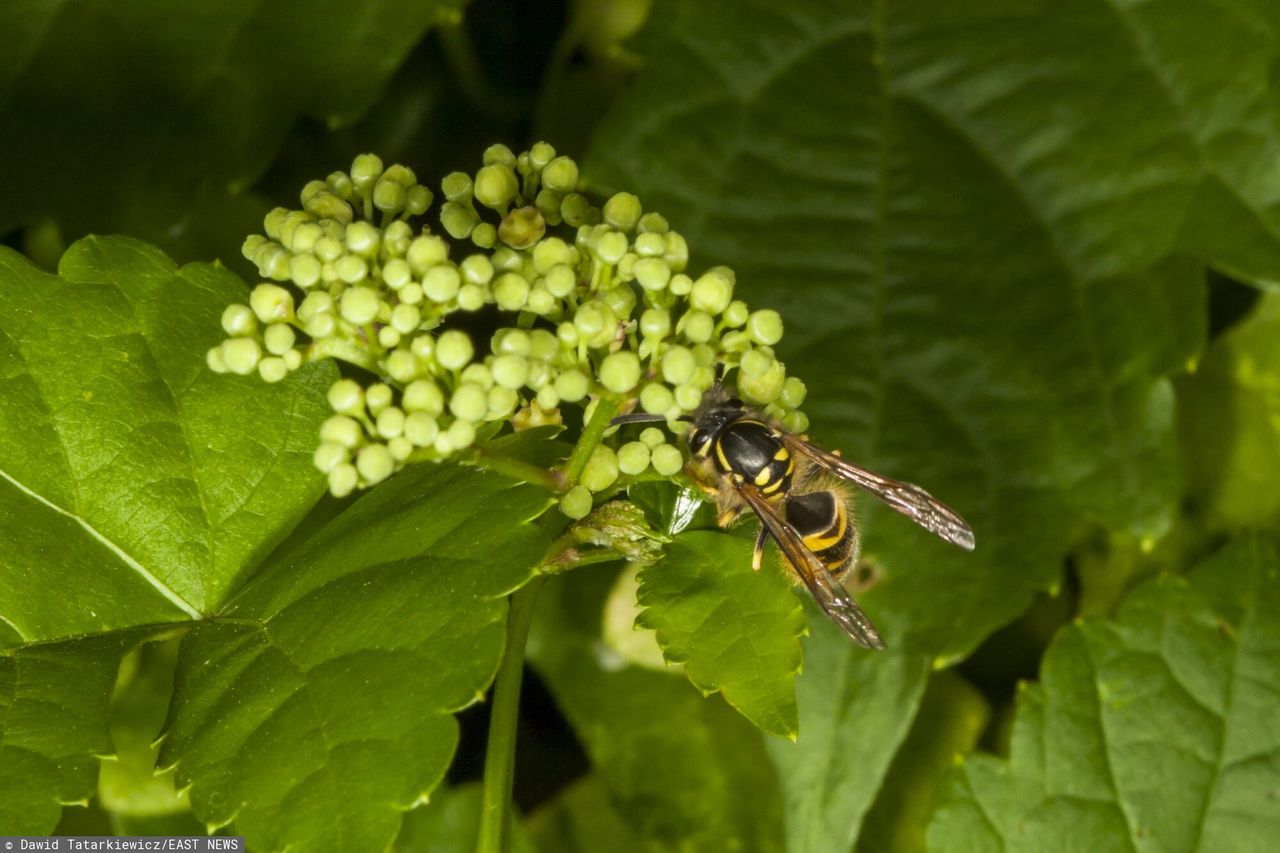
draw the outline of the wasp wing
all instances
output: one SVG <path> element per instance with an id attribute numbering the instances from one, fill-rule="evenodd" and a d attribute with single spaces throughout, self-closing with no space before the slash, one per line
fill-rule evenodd
<path id="1" fill-rule="evenodd" d="M 952 543 L 967 550 L 973 550 L 976 545 L 973 531 L 960 515 L 936 499 L 925 490 L 912 484 L 896 481 L 877 474 L 812 445 L 796 436 L 784 435 L 784 443 L 792 451 L 803 455 L 834 474 L 857 485 L 927 530 Z"/>
<path id="2" fill-rule="evenodd" d="M 838 625 L 857 643 L 869 649 L 884 649 L 885 645 L 878 631 L 845 589 L 816 556 L 804 546 L 802 537 L 791 525 L 777 514 L 775 510 L 753 485 L 745 484 L 736 487 L 738 493 L 752 509 L 779 546 L 789 562 L 828 617 Z"/>

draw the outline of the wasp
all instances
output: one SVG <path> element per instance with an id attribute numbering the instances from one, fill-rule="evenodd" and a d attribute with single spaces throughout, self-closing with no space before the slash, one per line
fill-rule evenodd
<path id="1" fill-rule="evenodd" d="M 728 527 L 749 507 L 762 524 L 754 545 L 752 568 L 760 570 L 767 540 L 773 538 L 792 570 L 827 615 L 857 643 L 872 650 L 886 647 L 879 632 L 847 591 L 842 582 L 856 562 L 859 550 L 859 531 L 843 482 L 854 484 L 943 539 L 969 551 L 975 547 L 974 533 L 961 516 L 918 486 L 883 477 L 809 443 L 804 436 L 787 431 L 723 389 L 723 365 L 697 411 L 680 419 L 692 424 L 686 437 L 691 459 L 686 469 L 697 484 L 716 500 L 719 526 Z M 663 416 L 632 412 L 613 419 L 614 424 L 664 421 Z"/>

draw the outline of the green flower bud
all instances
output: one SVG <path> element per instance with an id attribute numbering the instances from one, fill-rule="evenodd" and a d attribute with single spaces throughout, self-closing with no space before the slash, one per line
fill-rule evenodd
<path id="1" fill-rule="evenodd" d="M 493 164 L 500 164 L 512 169 L 516 166 L 517 160 L 510 148 L 504 144 L 498 143 L 487 147 L 483 154 L 482 162 L 487 166 Z"/>
<path id="2" fill-rule="evenodd" d="M 731 302 L 733 289 L 733 280 L 725 267 L 716 267 L 699 277 L 693 285 L 690 295 L 690 303 L 693 308 L 711 315 L 717 315 L 724 311 Z"/>
<path id="3" fill-rule="evenodd" d="M 381 241 L 381 232 L 368 222 L 354 222 L 346 230 L 344 237 L 345 244 L 350 251 L 365 257 L 373 257 L 378 251 Z"/>
<path id="4" fill-rule="evenodd" d="M 616 231 L 609 231 L 599 236 L 595 244 L 595 252 L 602 262 L 612 265 L 617 264 L 626 252 L 628 248 L 627 238 L 623 233 Z"/>
<path id="5" fill-rule="evenodd" d="M 557 237 L 548 237 L 538 242 L 532 249 L 532 258 L 536 271 L 540 274 L 545 275 L 554 267 L 558 265 L 566 265 L 572 263 L 572 250 L 563 240 Z"/>
<path id="6" fill-rule="evenodd" d="M 328 473 L 337 466 L 348 462 L 350 457 L 349 451 L 345 446 L 332 442 L 322 442 L 313 453 L 313 462 L 316 468 L 323 473 Z"/>
<path id="7" fill-rule="evenodd" d="M 344 200 L 349 201 L 354 197 L 355 193 L 354 183 L 348 173 L 341 171 L 334 171 L 327 176 L 326 183 L 331 192 Z"/>
<path id="8" fill-rule="evenodd" d="M 564 264 L 558 264 L 549 269 L 543 279 L 549 293 L 557 298 L 562 299 L 567 297 L 576 290 L 577 286 L 576 276 L 571 268 Z"/>
<path id="9" fill-rule="evenodd" d="M 213 373 L 223 374 L 229 371 L 223 359 L 221 344 L 208 350 L 206 354 L 206 364 Z"/>
<path id="10" fill-rule="evenodd" d="M 532 146 L 529 152 L 530 162 L 534 169 L 540 170 L 544 168 L 555 158 L 556 154 L 555 150 L 549 143 L 539 141 Z"/>
<path id="11" fill-rule="evenodd" d="M 409 335 L 418 329 L 421 322 L 421 317 L 419 309 L 413 305 L 401 304 L 393 309 L 391 317 L 391 328 L 401 335 Z"/>
<path id="12" fill-rule="evenodd" d="M 329 236 L 325 236 L 316 241 L 313 251 L 317 258 L 323 263 L 331 263 L 342 257 L 344 250 L 342 243 L 338 240 Z"/>
<path id="13" fill-rule="evenodd" d="M 650 212 L 644 214 L 640 219 L 637 226 L 637 230 L 642 233 L 650 233 L 665 234 L 669 229 L 668 221 L 661 214 L 654 212 Z"/>
<path id="14" fill-rule="evenodd" d="M 335 415 L 323 422 L 320 431 L 321 441 L 335 443 L 347 448 L 353 449 L 361 444 L 363 437 L 363 432 L 358 422 L 352 418 L 342 415 Z"/>
<path id="15" fill-rule="evenodd" d="M 610 390 L 616 393 L 625 393 L 631 391 L 640 381 L 642 374 L 642 369 L 639 359 L 635 353 L 627 350 L 624 350 L 607 355 L 601 364 L 598 375 L 602 384 Z"/>
<path id="16" fill-rule="evenodd" d="M 517 273 L 506 273 L 499 277 L 493 286 L 493 296 L 498 306 L 504 310 L 511 311 L 517 311 L 523 308 L 527 302 L 530 292 L 529 281 Z"/>
<path id="17" fill-rule="evenodd" d="M 636 304 L 636 297 L 634 289 L 627 285 L 618 285 L 600 292 L 598 298 L 609 306 L 615 317 L 627 318 L 631 316 Z"/>
<path id="18" fill-rule="evenodd" d="M 479 221 L 478 217 L 471 209 L 455 202 L 446 202 L 441 209 L 440 218 L 442 226 L 451 237 L 460 240 L 468 237 Z"/>
<path id="19" fill-rule="evenodd" d="M 668 290 L 673 294 L 677 296 L 686 296 L 691 293 L 693 285 L 693 280 L 688 276 L 682 273 L 671 276 L 668 286 Z"/>
<path id="20" fill-rule="evenodd" d="M 346 321 L 359 326 L 372 322 L 377 318 L 381 305 L 377 291 L 367 287 L 354 287 L 347 290 L 342 294 L 340 306 L 340 314 Z"/>
<path id="21" fill-rule="evenodd" d="M 488 301 L 488 289 L 467 282 L 459 289 L 457 300 L 458 307 L 465 311 L 473 312 L 481 309 Z"/>
<path id="22" fill-rule="evenodd" d="M 482 168 L 477 172 L 473 189 L 475 200 L 492 209 L 505 209 L 516 195 L 519 189 L 518 180 L 511 166 L 495 162 Z"/>
<path id="23" fill-rule="evenodd" d="M 505 354 L 494 357 L 490 369 L 494 380 L 497 385 L 511 389 L 518 389 L 524 385 L 528 375 L 528 363 L 524 356 L 516 354 Z"/>
<path id="24" fill-rule="evenodd" d="M 633 441 L 622 445 L 617 452 L 619 470 L 624 474 L 635 476 L 641 473 L 649 467 L 650 457 L 650 447 L 641 441 Z"/>
<path id="25" fill-rule="evenodd" d="M 590 383 L 587 376 L 579 370 L 571 369 L 562 372 L 555 378 L 554 383 L 555 390 L 560 399 L 572 403 L 578 402 L 586 397 L 590 389 Z"/>
<path id="26" fill-rule="evenodd" d="M 559 405 L 560 399 L 558 393 L 556 392 L 553 384 L 544 384 L 538 391 L 536 397 L 536 401 L 540 408 L 547 410 L 555 409 Z"/>
<path id="27" fill-rule="evenodd" d="M 803 412 L 793 411 L 784 416 L 782 420 L 783 426 L 788 430 L 794 433 L 803 434 L 809 428 L 809 419 Z"/>
<path id="28" fill-rule="evenodd" d="M 312 252 L 316 241 L 324 236 L 323 230 L 316 224 L 312 222 L 304 222 L 294 229 L 289 249 L 295 254 Z"/>
<path id="29" fill-rule="evenodd" d="M 383 438 L 390 439 L 402 435 L 406 417 L 405 412 L 396 406 L 390 406 L 379 413 L 376 419 L 376 426 L 378 434 Z"/>
<path id="30" fill-rule="evenodd" d="M 389 179 L 385 176 L 376 183 L 372 196 L 373 205 L 379 210 L 391 214 L 397 213 L 404 209 L 407 197 L 407 189 L 402 183 Z"/>
<path id="31" fill-rule="evenodd" d="M 545 316 L 555 313 L 561 306 L 555 297 L 543 286 L 535 286 L 530 293 L 526 310 L 540 316 Z"/>
<path id="32" fill-rule="evenodd" d="M 589 201 L 580 194 L 571 192 L 563 197 L 560 211 L 563 222 L 568 225 L 576 228 L 586 224 L 592 210 Z"/>
<path id="33" fill-rule="evenodd" d="M 385 364 L 387 374 L 398 383 L 408 383 L 416 379 L 422 373 L 421 366 L 411 350 L 405 349 L 396 349 L 388 354 Z"/>
<path id="34" fill-rule="evenodd" d="M 593 507 L 593 500 L 589 489 L 580 484 L 567 491 L 560 501 L 559 506 L 562 513 L 570 519 L 579 520 L 586 517 L 591 511 Z"/>
<path id="35" fill-rule="evenodd" d="M 368 276 L 368 265 L 364 259 L 355 255 L 347 254 L 337 259 L 334 263 L 334 270 L 340 280 L 349 284 L 356 284 L 363 281 Z"/>
<path id="36" fill-rule="evenodd" d="M 262 359 L 258 365 L 258 371 L 261 379 L 268 383 L 273 383 L 281 381 L 287 376 L 288 368 L 284 359 L 276 356 L 270 356 Z"/>
<path id="37" fill-rule="evenodd" d="M 459 271 L 467 282 L 480 285 L 488 284 L 494 276 L 494 268 L 489 258 L 485 255 L 478 254 L 467 257 L 459 266 Z"/>
<path id="38" fill-rule="evenodd" d="M 336 330 L 336 322 L 332 314 L 325 313 L 317 315 L 307 322 L 305 328 L 307 332 L 311 337 L 316 339 L 325 338 L 333 335 Z"/>
<path id="39" fill-rule="evenodd" d="M 431 414 L 421 411 L 415 411 L 406 416 L 403 428 L 403 436 L 416 446 L 421 447 L 432 446 L 439 434 L 438 422 Z"/>
<path id="40" fill-rule="evenodd" d="M 397 468 L 412 455 L 414 448 L 414 444 L 401 435 L 393 437 L 387 441 L 387 447 L 393 459 L 397 464 Z"/>
<path id="41" fill-rule="evenodd" d="M 746 324 L 750 314 L 747 304 L 740 300 L 734 300 L 727 307 L 723 315 L 723 320 L 726 326 L 733 328 L 738 328 Z"/>
<path id="42" fill-rule="evenodd" d="M 356 467 L 361 477 L 370 485 L 378 483 L 390 476 L 395 471 L 395 462 L 386 446 L 381 444 L 373 444 L 361 448 L 357 454 Z"/>
<path id="43" fill-rule="evenodd" d="M 363 194 L 369 192 L 384 171 L 382 159 L 374 154 L 361 154 L 354 159 L 350 173 L 352 181 L 357 191 Z"/>
<path id="44" fill-rule="evenodd" d="M 688 247 L 684 237 L 676 232 L 671 232 L 665 235 L 666 250 L 662 258 L 674 272 L 682 271 L 686 268 L 688 259 Z"/>
<path id="45" fill-rule="evenodd" d="M 276 285 L 268 284 L 260 284 L 251 292 L 250 304 L 254 312 L 263 323 L 271 323 L 283 321 L 292 318 L 294 309 L 292 295 L 285 289 Z"/>
<path id="46" fill-rule="evenodd" d="M 712 317 L 708 314 L 698 310 L 691 310 L 684 315 L 677 324 L 677 331 L 682 334 L 690 341 L 696 343 L 705 343 L 713 337 L 715 328 L 715 323 Z"/>
<path id="47" fill-rule="evenodd" d="M 721 339 L 720 346 L 721 350 L 727 353 L 744 353 L 750 350 L 752 347 L 750 336 L 744 331 L 738 330 L 729 332 L 723 335 Z"/>
<path id="48" fill-rule="evenodd" d="M 421 285 L 416 282 L 411 281 L 399 289 L 398 294 L 399 301 L 404 304 L 411 305 L 417 305 L 423 301 L 424 293 Z"/>
<path id="49" fill-rule="evenodd" d="M 406 222 L 397 220 L 389 224 L 383 231 L 382 242 L 383 251 L 387 257 L 403 257 L 406 253 L 414 234 L 413 230 Z"/>
<path id="50" fill-rule="evenodd" d="M 463 382 L 452 395 L 449 406 L 451 413 L 459 418 L 473 422 L 483 421 L 487 412 L 487 395 L 485 389 L 478 385 Z"/>
<path id="51" fill-rule="evenodd" d="M 434 197 L 430 189 L 421 185 L 414 185 L 407 189 L 404 209 L 410 216 L 417 216 L 422 214 L 429 208 Z"/>
<path id="52" fill-rule="evenodd" d="M 652 233 L 641 233 L 634 240 L 634 251 L 643 258 L 658 259 L 665 253 L 666 243 L 663 235 Z"/>
<path id="53" fill-rule="evenodd" d="M 239 375 L 248 375 L 255 370 L 262 355 L 258 340 L 251 338 L 235 338 L 225 341 L 222 345 L 222 358 L 225 365 L 228 370 Z"/>
<path id="54" fill-rule="evenodd" d="M 318 314 L 331 313 L 334 307 L 333 298 L 326 292 L 318 291 L 307 294 L 297 311 L 298 318 L 306 322 Z"/>
<path id="55" fill-rule="evenodd" d="M 744 368 L 739 370 L 737 382 L 740 396 L 749 402 L 760 405 L 772 403 L 778 399 L 782 391 L 785 380 L 785 369 L 782 364 L 772 359 L 768 359 L 768 368 L 758 375 L 751 375 L 745 368 L 747 357 L 759 354 L 757 349 L 743 356 Z"/>
<path id="56" fill-rule="evenodd" d="M 646 427 L 640 434 L 640 440 L 646 444 L 651 450 L 665 443 L 666 437 L 662 430 L 655 427 Z"/>
<path id="57" fill-rule="evenodd" d="M 676 404 L 675 396 L 672 391 L 667 385 L 655 382 L 647 385 L 643 388 L 639 396 L 640 407 L 646 412 L 653 414 L 664 414 Z"/>
<path id="58" fill-rule="evenodd" d="M 292 349 L 297 338 L 291 326 L 281 324 L 277 324 L 267 328 L 264 333 L 264 343 L 267 351 L 279 357 Z"/>
<path id="59" fill-rule="evenodd" d="M 497 240 L 497 230 L 491 223 L 481 222 L 475 226 L 471 233 L 472 242 L 477 246 L 481 248 L 489 248 L 493 247 Z"/>
<path id="60" fill-rule="evenodd" d="M 269 242 L 267 238 L 262 235 L 256 234 L 251 234 L 242 242 L 241 253 L 246 260 L 252 261 L 256 253 Z"/>
<path id="61" fill-rule="evenodd" d="M 634 277 L 645 290 L 653 292 L 660 291 L 667 287 L 671 279 L 671 271 L 663 261 L 653 258 L 641 258 L 634 265 L 633 269 Z"/>
<path id="62" fill-rule="evenodd" d="M 807 391 L 805 384 L 797 377 L 788 377 L 784 382 L 779 399 L 783 406 L 792 409 L 798 408 L 804 401 Z"/>
<path id="63" fill-rule="evenodd" d="M 292 257 L 289 262 L 289 278 L 296 284 L 304 290 L 313 286 L 320 280 L 322 271 L 322 263 L 312 254 L 299 254 Z"/>
<path id="64" fill-rule="evenodd" d="M 295 349 L 287 351 L 283 355 L 283 359 L 289 371 L 294 371 L 301 367 L 303 360 L 303 354 Z"/>
<path id="65" fill-rule="evenodd" d="M 649 308 L 642 313 L 639 324 L 641 335 L 645 338 L 660 339 L 664 338 L 670 333 L 671 327 L 670 315 L 665 309 L 657 308 Z"/>
<path id="66" fill-rule="evenodd" d="M 783 333 L 783 322 L 779 312 L 769 309 L 752 312 L 747 322 L 747 330 L 754 342 L 761 345 L 772 346 L 779 341 Z"/>
<path id="67" fill-rule="evenodd" d="M 629 232 L 635 227 L 641 217 L 642 211 L 639 199 L 631 193 L 621 192 L 611 197 L 604 205 L 602 212 L 605 222 L 622 232 Z"/>
<path id="68" fill-rule="evenodd" d="M 446 431 L 449 445 L 454 451 L 464 449 L 471 446 L 475 439 L 475 428 L 471 422 L 463 420 L 455 420 Z"/>
<path id="69" fill-rule="evenodd" d="M 663 476 L 673 476 L 681 470 L 684 463 L 683 456 L 678 448 L 670 444 L 663 443 L 652 448 L 650 452 L 651 465 L 657 473 Z"/>
<path id="70" fill-rule="evenodd" d="M 591 300 L 579 306 L 574 316 L 574 324 L 582 337 L 593 344 L 603 336 L 605 344 L 612 339 L 616 326 L 616 317 L 608 306 L 599 300 Z"/>
<path id="71" fill-rule="evenodd" d="M 534 205 L 542 214 L 547 225 L 554 226 L 561 224 L 562 220 L 560 212 L 563 198 L 560 194 L 548 189 L 541 189 L 535 198 Z"/>
<path id="72" fill-rule="evenodd" d="M 557 327 L 557 339 L 567 347 L 576 347 L 580 339 L 580 334 L 575 324 L 571 322 L 562 322 Z"/>
<path id="73" fill-rule="evenodd" d="M 498 229 L 498 237 L 506 244 L 516 249 L 525 249 L 535 245 L 545 235 L 546 223 L 544 216 L 536 207 L 526 206 L 511 211 L 503 219 Z"/>
<path id="74" fill-rule="evenodd" d="M 409 245 L 405 258 L 415 275 L 422 276 L 430 269 L 444 263 L 448 260 L 449 246 L 441 237 L 424 235 L 413 239 Z"/>
<path id="75" fill-rule="evenodd" d="M 529 346 L 527 354 L 533 358 L 546 361 L 550 361 L 560 353 L 560 344 L 554 333 L 544 329 L 534 329 L 529 334 Z"/>
<path id="76" fill-rule="evenodd" d="M 705 390 L 692 382 L 676 386 L 674 394 L 677 405 L 685 412 L 693 411 L 699 407 Z"/>
<path id="77" fill-rule="evenodd" d="M 264 218 L 264 230 L 267 236 L 272 240 L 278 240 L 280 237 L 281 227 L 288 216 L 293 212 L 288 209 L 283 207 L 277 207 L 269 211 Z"/>
<path id="78" fill-rule="evenodd" d="M 464 202 L 470 199 L 472 194 L 472 181 L 470 176 L 464 172 L 456 171 L 445 176 L 441 185 L 442 190 L 448 202 Z"/>
<path id="79" fill-rule="evenodd" d="M 416 358 L 428 362 L 432 360 L 435 352 L 435 339 L 428 333 L 422 333 L 414 336 L 410 342 L 410 350 Z"/>
<path id="80" fill-rule="evenodd" d="M 679 385 L 689 382 L 692 378 L 697 365 L 693 353 L 688 349 L 682 346 L 671 346 L 663 356 L 661 370 L 664 380 L 671 385 Z"/>
<path id="81" fill-rule="evenodd" d="M 221 318 L 222 327 L 230 336 L 245 336 L 253 334 L 257 328 L 257 322 L 253 311 L 247 306 L 239 304 L 230 304 L 224 311 Z"/>
<path id="82" fill-rule="evenodd" d="M 612 448 L 602 444 L 595 448 L 582 472 L 580 479 L 581 484 L 593 492 L 599 492 L 605 490 L 617 480 L 619 473 L 618 463 L 616 455 Z"/>
<path id="83" fill-rule="evenodd" d="M 344 224 L 351 223 L 354 218 L 354 212 L 350 204 L 332 193 L 327 191 L 318 193 L 309 199 L 304 205 L 305 211 L 320 219 L 330 219 Z"/>
<path id="84" fill-rule="evenodd" d="M 331 407 L 335 412 L 353 415 L 364 410 L 364 390 L 356 381 L 349 379 L 340 379 L 331 386 L 328 392 L 328 400 Z"/>
<path id="85" fill-rule="evenodd" d="M 491 349 L 496 354 L 528 355 L 530 351 L 531 339 L 529 332 L 516 328 L 502 328 L 495 333 L 491 341 Z"/>
<path id="86" fill-rule="evenodd" d="M 776 359 L 759 350 L 753 350 L 744 354 L 740 362 L 740 373 L 744 376 L 754 379 L 760 378 L 772 369 Z"/>
<path id="87" fill-rule="evenodd" d="M 328 471 L 329 490 L 334 497 L 341 498 L 350 494 L 358 484 L 358 473 L 356 467 L 350 464 L 341 464 Z"/>
<path id="88" fill-rule="evenodd" d="M 391 404 L 393 399 L 393 391 L 390 386 L 384 383 L 374 383 L 368 387 L 365 393 L 366 405 L 371 414 L 375 416 Z"/>
<path id="89" fill-rule="evenodd" d="M 515 390 L 507 387 L 495 386 L 487 392 L 488 411 L 486 416 L 488 420 L 496 420 L 506 418 L 512 414 L 519 402 L 519 396 Z"/>
<path id="90" fill-rule="evenodd" d="M 571 193 L 576 189 L 579 175 L 577 163 L 568 157 L 560 156 L 550 161 L 543 169 L 541 175 L 543 186 L 551 190 L 561 193 Z"/>
<path id="91" fill-rule="evenodd" d="M 422 279 L 422 288 L 426 297 L 437 304 L 444 304 L 455 298 L 461 285 L 461 277 L 457 268 L 444 264 L 429 268 Z"/>
<path id="92" fill-rule="evenodd" d="M 403 392 L 402 405 L 405 410 L 411 412 L 422 412 L 432 416 L 442 414 L 444 407 L 444 400 L 443 393 L 437 384 L 431 380 L 420 379 L 409 383 Z"/>
<path id="93" fill-rule="evenodd" d="M 459 330 L 449 330 L 440 335 L 436 347 L 436 357 L 439 364 L 444 367 L 451 370 L 458 370 L 470 362 L 474 354 L 474 349 L 471 341 L 467 334 Z"/>

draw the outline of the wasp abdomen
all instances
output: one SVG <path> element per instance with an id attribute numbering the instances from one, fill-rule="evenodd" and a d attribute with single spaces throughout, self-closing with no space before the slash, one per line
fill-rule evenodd
<path id="1" fill-rule="evenodd" d="M 780 435 L 765 423 L 752 420 L 740 420 L 729 425 L 718 436 L 714 447 L 716 465 L 722 472 L 739 475 L 744 481 L 755 486 L 767 497 L 784 493 L 789 489 L 795 466 L 794 458 L 782 442 Z"/>
<path id="2" fill-rule="evenodd" d="M 824 490 L 788 496 L 785 503 L 785 518 L 801 536 L 805 546 L 837 577 L 846 569 L 855 555 L 857 547 L 857 529 L 850 521 L 845 501 L 831 491 Z"/>

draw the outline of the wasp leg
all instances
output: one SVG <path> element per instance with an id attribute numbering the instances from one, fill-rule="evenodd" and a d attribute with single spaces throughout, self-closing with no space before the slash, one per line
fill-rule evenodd
<path id="1" fill-rule="evenodd" d="M 752 564 L 752 568 L 757 571 L 761 569 L 765 546 L 769 535 L 766 529 L 762 526 L 757 535 L 754 547 Z"/>

